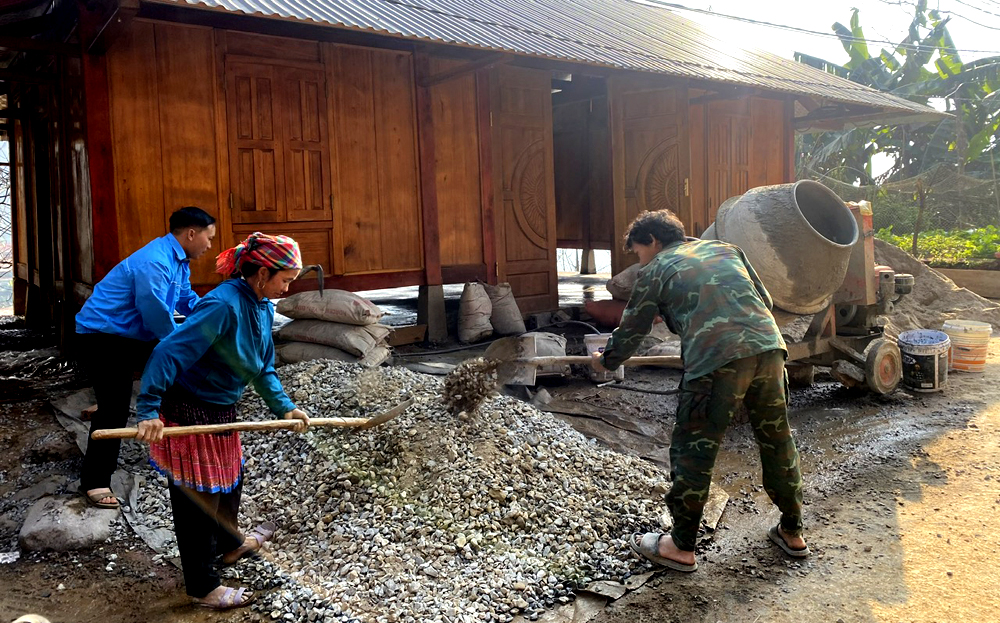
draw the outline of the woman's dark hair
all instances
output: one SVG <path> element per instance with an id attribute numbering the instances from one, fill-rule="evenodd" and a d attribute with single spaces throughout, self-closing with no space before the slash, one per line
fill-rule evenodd
<path id="1" fill-rule="evenodd" d="M 240 275 L 245 279 L 249 280 L 257 274 L 262 266 L 249 262 L 244 262 L 239 270 Z M 279 269 L 273 268 L 268 268 L 269 278 L 273 278 L 279 272 Z"/>
<path id="2" fill-rule="evenodd" d="M 172 213 L 169 220 L 169 226 L 172 233 L 189 228 L 194 228 L 203 229 L 216 223 L 216 219 L 205 211 L 197 207 L 191 206 L 186 206 Z"/>
<path id="3" fill-rule="evenodd" d="M 685 232 L 684 225 L 674 213 L 668 210 L 660 210 L 656 211 L 643 211 L 631 223 L 623 241 L 625 251 L 631 251 L 633 243 L 648 245 L 653 244 L 653 237 L 664 246 L 677 242 L 685 240 Z"/>

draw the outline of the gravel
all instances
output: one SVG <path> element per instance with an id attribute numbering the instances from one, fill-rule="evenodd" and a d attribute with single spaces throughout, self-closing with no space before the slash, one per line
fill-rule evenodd
<path id="1" fill-rule="evenodd" d="M 668 475 L 652 464 L 608 450 L 550 415 L 509 397 L 488 397 L 475 413 L 454 413 L 442 398 L 442 379 L 391 366 L 366 370 L 355 364 L 315 361 L 285 366 L 278 371 L 286 391 L 299 406 L 315 417 L 369 417 L 396 405 L 408 394 L 416 403 L 394 420 L 366 432 L 316 427 L 306 433 L 244 434 L 245 481 L 241 513 L 245 531 L 262 521 L 274 521 L 280 528 L 259 559 L 246 560 L 223 572 L 227 580 L 265 592 L 252 607 L 274 621 L 362 620 L 380 623 L 510 621 L 519 613 L 533 621 L 545 609 L 572 597 L 574 590 L 597 580 L 621 581 L 650 567 L 632 554 L 624 538 L 630 532 L 658 529 Z M 139 510 L 154 526 L 170 521 L 165 486 L 146 486 L 140 491 Z M 270 418 L 262 400 L 250 389 L 240 404 L 242 420 Z"/>

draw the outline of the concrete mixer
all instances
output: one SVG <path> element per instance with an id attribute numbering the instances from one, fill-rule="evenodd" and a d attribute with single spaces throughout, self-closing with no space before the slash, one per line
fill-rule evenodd
<path id="1" fill-rule="evenodd" d="M 901 355 L 896 342 L 884 335 L 885 318 L 899 298 L 912 291 L 913 275 L 895 273 L 890 267 L 875 265 L 872 214 L 868 203 L 846 205 L 834 192 L 816 181 L 804 180 L 795 183 L 754 188 L 721 204 L 714 222 L 700 237 L 721 240 L 741 247 L 775 301 L 774 316 L 788 343 L 790 379 L 801 384 L 811 384 L 815 365 L 829 366 L 834 377 L 848 387 L 864 385 L 880 395 L 894 391 L 901 379 Z"/>

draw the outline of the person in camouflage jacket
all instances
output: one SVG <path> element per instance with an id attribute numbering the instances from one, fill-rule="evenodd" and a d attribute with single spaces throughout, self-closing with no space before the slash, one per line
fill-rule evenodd
<path id="1" fill-rule="evenodd" d="M 614 331 L 603 353 L 593 353 L 593 367 L 599 371 L 613 370 L 634 354 L 658 314 L 681 339 L 684 373 L 670 449 L 672 487 L 665 498 L 674 522 L 670 534 L 634 534 L 629 538 L 632 549 L 659 565 L 682 571 L 694 571 L 697 567 L 694 551 L 701 518 L 707 500 L 715 460 L 725 431 L 741 403 L 746 405 L 761 457 L 765 490 L 781 512 L 780 523 L 769 530 L 768 537 L 790 555 L 800 558 L 810 553 L 802 537 L 802 486 L 798 455 L 787 418 L 787 378 L 784 367 L 787 350 L 771 312 L 772 299 L 740 248 L 720 241 L 685 238 L 683 225 L 671 211 L 642 212 L 629 227 L 624 248 L 637 254 L 641 267 L 619 327 Z"/>

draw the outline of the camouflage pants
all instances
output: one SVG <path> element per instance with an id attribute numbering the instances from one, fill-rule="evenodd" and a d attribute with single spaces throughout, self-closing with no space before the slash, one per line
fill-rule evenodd
<path id="1" fill-rule="evenodd" d="M 760 453 L 765 491 L 781 511 L 781 527 L 788 535 L 800 535 L 802 531 L 802 486 L 798 455 L 788 422 L 786 408 L 786 381 L 783 350 L 772 350 L 758 355 L 731 361 L 708 375 L 684 381 L 670 447 L 672 487 L 665 499 L 673 519 L 672 538 L 679 549 L 694 551 L 699 526 L 707 499 L 714 465 L 723 436 L 741 402 L 745 403 Z"/>

